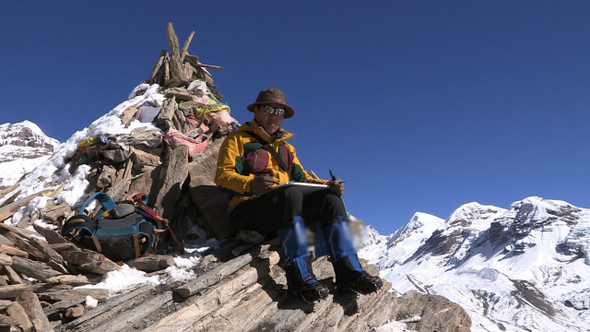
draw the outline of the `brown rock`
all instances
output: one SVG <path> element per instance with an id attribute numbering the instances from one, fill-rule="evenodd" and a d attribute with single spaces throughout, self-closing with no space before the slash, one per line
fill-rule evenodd
<path id="1" fill-rule="evenodd" d="M 228 196 L 218 188 L 214 182 L 215 175 L 219 150 L 222 140 L 218 139 L 211 144 L 206 151 L 194 156 L 193 161 L 189 163 L 190 191 L 191 198 L 198 208 L 200 215 L 197 220 L 200 224 L 207 232 L 208 237 L 214 237 L 218 239 L 224 239 L 236 232 L 229 223 L 229 218 L 227 213 L 228 207 Z"/>
<path id="2" fill-rule="evenodd" d="M 14 319 L 18 324 L 23 331 L 33 331 L 33 325 L 30 320 L 24 308 L 17 302 L 13 302 L 11 306 L 8 307 L 6 312 L 8 316 Z"/>
<path id="3" fill-rule="evenodd" d="M 28 316 L 36 331 L 54 331 L 46 315 L 44 314 L 43 309 L 39 301 L 37 296 L 31 291 L 27 291 L 22 294 L 17 298 L 17 302 L 24 308 Z"/>
<path id="4" fill-rule="evenodd" d="M 151 170 L 142 170 L 143 174 L 140 175 L 132 180 L 129 187 L 128 192 L 131 195 L 138 193 L 150 193 L 155 178 L 157 178 L 159 169 L 157 168 Z"/>
<path id="5" fill-rule="evenodd" d="M 72 216 L 74 213 L 71 207 L 67 203 L 62 203 L 57 206 L 53 205 L 53 201 L 49 201 L 45 208 L 40 211 L 41 213 L 40 218 L 47 221 L 48 220 L 55 225 L 59 225 L 63 224 L 63 221 Z"/>
<path id="6" fill-rule="evenodd" d="M 162 270 L 174 265 L 174 260 L 172 256 L 166 255 L 156 255 L 150 256 L 140 257 L 136 259 L 126 262 L 130 267 L 133 267 L 145 272 L 152 272 Z"/>
<path id="7" fill-rule="evenodd" d="M 70 318 L 76 318 L 81 317 L 84 313 L 84 306 L 80 304 L 73 307 L 68 308 L 65 313 L 64 316 Z"/>
<path id="8" fill-rule="evenodd" d="M 184 89 L 175 89 L 168 92 L 167 91 L 166 97 L 170 98 L 175 95 L 177 101 L 192 101 L 192 95 Z"/>
<path id="9" fill-rule="evenodd" d="M 441 296 L 421 294 L 415 291 L 411 291 L 403 295 L 398 301 L 400 303 L 395 312 L 396 316 L 396 320 L 405 320 L 415 316 L 419 316 L 420 320 L 416 322 L 411 322 L 407 323 L 410 328 L 419 331 L 461 332 L 467 332 L 471 330 L 471 320 L 469 316 L 462 307 Z"/>
<path id="10" fill-rule="evenodd" d="M 61 252 L 62 257 L 69 263 L 78 266 L 102 260 L 104 257 L 100 253 L 93 251 L 84 249 L 86 250 L 70 250 Z"/>
<path id="11" fill-rule="evenodd" d="M 12 265 L 12 260 L 11 256 L 8 255 L 0 252 L 0 265 L 4 266 L 8 266 Z"/>
<path id="12" fill-rule="evenodd" d="M 36 224 L 33 224 L 34 229 L 46 239 L 49 244 L 68 243 L 68 240 L 64 238 L 61 234 L 54 230 L 44 228 Z"/>
<path id="13" fill-rule="evenodd" d="M 122 123 L 126 125 L 126 128 L 129 124 L 134 118 L 138 111 L 138 110 L 136 107 L 132 106 L 124 110 L 121 119 Z"/>
<path id="14" fill-rule="evenodd" d="M 52 277 L 45 280 L 49 283 L 62 284 L 74 286 L 79 286 L 86 285 L 90 283 L 87 277 L 83 275 L 62 275 L 60 276 Z"/>
<path id="15" fill-rule="evenodd" d="M 181 112 L 186 116 L 188 116 L 194 114 L 197 107 L 198 107 L 198 103 L 197 103 L 192 100 L 192 96 L 191 94 L 191 99 L 188 101 L 183 101 L 179 103 L 178 107 Z"/>
<path id="16" fill-rule="evenodd" d="M 123 149 L 117 149 L 119 148 L 115 149 L 111 149 L 103 150 L 101 152 L 104 157 L 114 163 L 119 163 L 123 162 L 127 160 L 129 156 L 128 155 Z"/>
<path id="17" fill-rule="evenodd" d="M 112 271 L 119 270 L 121 267 L 113 262 L 107 259 L 107 260 L 88 263 L 78 266 L 77 269 L 83 272 L 96 274 L 103 275 L 107 273 Z"/>
<path id="18" fill-rule="evenodd" d="M 161 158 L 157 155 L 152 154 L 141 150 L 134 150 L 130 157 L 133 162 L 133 168 L 137 170 L 141 170 L 145 166 L 153 166 L 155 167 L 161 165 Z"/>
<path id="19" fill-rule="evenodd" d="M 97 187 L 102 189 L 110 187 L 115 180 L 116 178 L 116 170 L 113 166 L 109 165 L 104 165 L 101 172 L 98 177 L 97 182 Z"/>
<path id="20" fill-rule="evenodd" d="M 170 99 L 164 101 L 162 109 L 156 118 L 158 125 L 162 130 L 167 131 L 174 128 L 173 121 L 174 112 L 175 106 L 175 102 L 176 98 L 174 96 Z"/>
<path id="21" fill-rule="evenodd" d="M 159 169 L 158 176 L 152 185 L 153 190 L 150 191 L 149 205 L 154 207 L 156 212 L 166 219 L 171 220 L 174 210 L 182 191 L 182 187 L 188 175 L 188 148 L 185 146 L 180 146 L 173 150 L 168 150 L 163 162 Z"/>
<path id="22" fill-rule="evenodd" d="M 11 267 L 17 272 L 23 275 L 37 279 L 41 281 L 45 281 L 49 278 L 57 276 L 62 274 L 62 273 L 55 271 L 45 264 L 25 258 L 13 256 L 13 263 Z"/>

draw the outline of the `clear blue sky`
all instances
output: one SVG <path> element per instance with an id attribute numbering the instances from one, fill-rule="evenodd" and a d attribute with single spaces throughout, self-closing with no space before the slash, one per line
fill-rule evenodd
<path id="1" fill-rule="evenodd" d="M 192 30 L 196 31 L 189 51 L 205 63 L 220 65 L 225 69 L 211 72 L 215 82 L 239 122 L 249 121 L 252 114 L 244 110 L 262 88 L 275 87 L 283 90 L 296 112 L 293 118 L 285 120 L 282 127 L 297 134 L 292 140 L 305 167 L 326 178 L 330 169 L 346 181 L 345 198 L 349 211 L 384 234 L 391 234 L 419 211 L 446 218 L 461 205 L 472 201 L 504 207 L 531 195 L 563 200 L 587 208 L 589 195 L 590 53 L 590 1 L 335 1 L 153 1 L 4 1 L 0 15 L 0 101 L 1 123 L 31 120 L 49 135 L 63 141 L 126 99 L 132 89 L 148 77 L 161 49 L 169 50 L 165 33 L 166 23 L 172 22 L 182 45 Z"/>

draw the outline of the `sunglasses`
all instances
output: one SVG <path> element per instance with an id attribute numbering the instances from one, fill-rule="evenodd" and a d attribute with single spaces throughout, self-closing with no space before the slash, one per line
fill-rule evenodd
<path id="1" fill-rule="evenodd" d="M 275 114 L 281 116 L 282 116 L 286 113 L 285 112 L 284 108 L 274 107 L 270 105 L 265 105 L 261 107 L 262 111 L 263 111 L 270 114 Z"/>

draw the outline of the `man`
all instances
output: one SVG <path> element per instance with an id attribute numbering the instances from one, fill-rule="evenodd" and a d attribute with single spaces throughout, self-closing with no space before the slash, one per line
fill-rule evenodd
<path id="1" fill-rule="evenodd" d="M 260 92 L 255 102 L 246 108 L 254 114 L 254 121 L 243 124 L 236 133 L 229 134 L 220 149 L 215 182 L 224 191 L 230 194 L 230 221 L 237 230 L 254 230 L 265 235 L 276 231 L 279 238 L 279 254 L 285 265 L 289 291 L 308 303 L 328 296 L 328 288 L 317 281 L 313 273 L 305 228 L 306 224 L 321 223 L 322 234 L 335 270 L 337 288 L 341 290 L 351 289 L 364 294 L 372 293 L 382 286 L 382 280 L 365 272 L 361 266 L 348 234 L 348 225 L 345 219 L 347 213 L 341 197 L 345 188 L 341 179 L 325 180 L 315 179 L 305 171 L 296 155 L 294 147 L 285 141 L 294 135 L 281 128 L 283 119 L 294 116 L 294 109 L 286 104 L 286 97 L 282 91 L 272 88 Z M 296 186 L 285 186 L 271 191 L 272 187 L 291 181 L 324 184 L 327 188 L 304 196 Z"/>

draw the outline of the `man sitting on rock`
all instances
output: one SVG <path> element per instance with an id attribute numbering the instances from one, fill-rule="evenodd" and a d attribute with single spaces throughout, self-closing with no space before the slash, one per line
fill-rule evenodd
<path id="1" fill-rule="evenodd" d="M 255 102 L 246 108 L 254 114 L 254 120 L 243 124 L 236 133 L 229 134 L 220 149 L 215 181 L 220 188 L 230 194 L 230 222 L 237 230 L 254 230 L 262 234 L 277 232 L 280 244 L 279 255 L 284 262 L 289 291 L 305 301 L 310 302 L 324 298 L 330 293 L 326 286 L 317 281 L 312 270 L 305 226 L 320 222 L 323 236 L 336 274 L 336 285 L 339 290 L 351 289 L 363 294 L 373 293 L 382 286 L 382 280 L 367 273 L 361 266 L 349 235 L 348 223 L 345 219 L 347 212 L 341 197 L 345 188 L 341 179 L 325 180 L 316 179 L 306 172 L 300 163 L 293 146 L 285 141 L 294 135 L 281 128 L 282 120 L 294 116 L 294 109 L 286 104 L 286 97 L 282 91 L 272 88 L 260 92 Z M 295 186 L 286 186 L 272 190 L 276 186 L 291 181 L 324 184 L 328 188 L 305 195 Z"/>

